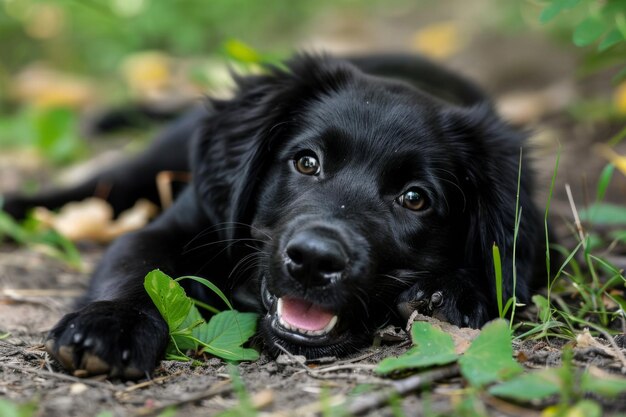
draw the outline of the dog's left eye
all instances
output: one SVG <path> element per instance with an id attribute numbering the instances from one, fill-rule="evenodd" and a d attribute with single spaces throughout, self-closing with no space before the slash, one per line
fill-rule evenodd
<path id="1" fill-rule="evenodd" d="M 294 159 L 294 166 L 298 172 L 304 175 L 315 175 L 319 174 L 320 170 L 320 165 L 319 161 L 315 155 L 307 152 L 303 154 L 301 153 L 297 155 Z"/>
<path id="2" fill-rule="evenodd" d="M 405 192 L 396 199 L 397 203 L 403 207 L 413 211 L 417 211 L 425 209 L 427 206 L 427 200 L 423 195 L 422 191 L 417 188 L 411 188 Z"/>

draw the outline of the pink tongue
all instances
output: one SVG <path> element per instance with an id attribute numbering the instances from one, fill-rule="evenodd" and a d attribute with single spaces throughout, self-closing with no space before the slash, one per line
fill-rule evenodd
<path id="1" fill-rule="evenodd" d="M 330 322 L 334 315 L 333 313 L 305 300 L 296 298 L 282 297 L 282 319 L 286 322 L 301 329 L 308 330 L 321 330 Z"/>

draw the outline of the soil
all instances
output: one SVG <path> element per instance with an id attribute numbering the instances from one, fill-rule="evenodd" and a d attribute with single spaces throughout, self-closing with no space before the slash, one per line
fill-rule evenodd
<path id="1" fill-rule="evenodd" d="M 86 288 L 90 269 L 98 262 L 105 248 L 94 243 L 79 246 L 87 269 L 79 273 L 37 251 L 0 243 L 0 334 L 10 333 L 0 341 L 0 398 L 19 402 L 34 401 L 40 406 L 36 416 L 54 417 L 95 416 L 100 412 L 109 412 L 114 416 L 157 415 L 169 405 L 175 405 L 179 416 L 208 416 L 227 409 L 239 403 L 241 397 L 231 388 L 231 369 L 221 361 L 212 358 L 198 365 L 164 360 L 151 379 L 136 383 L 98 379 L 81 379 L 68 375 L 43 351 L 42 342 L 48 330 L 71 308 L 72 300 Z M 527 35 L 487 35 L 473 37 L 470 44 L 448 61 L 449 66 L 470 75 L 495 96 L 501 105 L 511 105 L 518 110 L 516 121 L 532 129 L 539 201 L 545 205 L 558 142 L 562 145 L 562 156 L 552 209 L 556 233 L 565 243 L 572 234 L 567 227 L 572 217 L 563 184 L 571 184 L 575 201 L 581 205 L 590 199 L 588 189 L 592 190 L 605 160 L 593 153 L 593 143 L 607 141 L 621 126 L 575 120 L 564 111 L 570 98 L 610 91 L 610 74 L 605 73 L 581 80 L 574 78 L 574 71 L 579 55 L 575 50 Z M 342 399 L 370 398 L 384 389 L 389 382 L 378 379 L 370 368 L 382 358 L 404 352 L 409 344 L 403 340 L 366 349 L 351 357 L 304 364 L 290 357 L 269 358 L 263 354 L 258 362 L 241 364 L 237 367 L 252 402 L 268 415 L 313 415 Z M 367 50 L 388 48 L 395 39 L 409 39 L 409 33 L 433 16 L 410 16 L 388 15 L 375 20 L 378 29 L 360 26 L 352 20 L 330 19 L 324 22 L 326 35 L 312 41 L 331 50 Z M 406 415 L 423 415 L 435 412 L 449 414 L 460 397 L 461 380 L 451 377 L 436 383 L 428 395 L 410 394 L 401 402 Z M 515 346 L 517 358 L 530 370 L 560 364 L 561 342 L 526 341 Z M 23 165 L 24 159 L 4 155 L 0 160 L 0 191 L 14 189 L 28 180 L 45 180 L 49 176 L 38 170 L 38 164 Z M 595 366 L 615 374 L 626 374 L 625 364 L 599 347 L 576 348 L 574 362 L 581 367 Z M 539 415 L 539 408 L 528 408 L 484 398 L 486 408 L 494 415 Z M 617 175 L 608 194 L 608 199 L 623 202 L 626 181 Z M 364 415 L 394 415 L 390 406 L 384 406 L 365 411 Z M 610 411 L 626 411 L 626 400 L 622 398 L 606 405 Z M 395 43 L 393 49 L 406 48 L 405 44 Z M 522 52 L 513 59 L 511 54 L 511 50 Z M 378 32 L 386 36 L 361 36 Z M 617 151 L 626 154 L 626 147 Z"/>

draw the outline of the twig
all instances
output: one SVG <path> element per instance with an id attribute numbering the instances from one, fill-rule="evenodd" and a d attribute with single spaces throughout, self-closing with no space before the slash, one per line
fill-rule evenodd
<path id="1" fill-rule="evenodd" d="M 328 366 L 323 368 L 311 369 L 310 371 L 314 372 L 318 374 L 322 373 L 331 372 L 342 370 L 353 370 L 357 369 L 366 370 L 371 370 L 375 369 L 378 365 L 368 364 L 344 364 L 340 365 L 336 365 Z"/>
<path id="2" fill-rule="evenodd" d="M 133 391 L 147 387 L 151 385 L 160 383 L 172 378 L 180 375 L 184 372 L 180 371 L 174 372 L 176 373 L 155 378 L 130 386 L 123 390 L 124 393 L 128 393 Z"/>
<path id="3" fill-rule="evenodd" d="M 622 364 L 623 369 L 626 369 L 626 357 L 621 348 L 617 344 L 612 336 L 605 330 L 598 326 L 593 325 L 592 327 L 602 335 L 606 339 L 613 349 L 615 354 L 614 356 L 617 357 Z"/>
<path id="4" fill-rule="evenodd" d="M 439 380 L 450 378 L 459 375 L 459 368 L 457 363 L 449 366 L 418 374 L 405 379 L 391 382 L 391 388 L 361 396 L 354 400 L 348 407 L 348 412 L 355 415 L 363 413 L 372 409 L 375 409 L 388 402 L 390 398 L 396 395 L 404 396 L 411 392 L 421 389 Z"/>
<path id="5" fill-rule="evenodd" d="M 99 388 L 104 388 L 116 392 L 120 391 L 120 389 L 111 384 L 105 383 L 98 381 L 80 378 L 65 374 L 56 372 L 52 372 L 26 367 L 4 363 L 0 363 L 0 367 L 24 373 L 31 373 L 45 378 L 49 377 L 76 383 L 81 383 Z"/>
<path id="6" fill-rule="evenodd" d="M 332 379 L 345 379 L 358 380 L 364 377 L 368 379 L 367 383 L 373 383 L 386 384 L 388 381 L 376 377 L 361 375 L 324 375 L 322 374 L 329 371 L 322 370 L 318 371 L 318 370 L 311 369 L 303 363 L 297 360 L 295 356 L 285 348 L 279 344 L 275 343 L 276 347 L 290 357 L 294 363 L 300 366 L 307 375 L 313 378 L 325 380 Z M 340 369 L 355 369 L 354 365 L 345 364 L 345 365 L 332 366 L 336 368 L 343 367 Z M 369 371 L 371 365 L 361 365 L 360 368 L 367 367 Z"/>
<path id="7" fill-rule="evenodd" d="M 584 249 L 586 249 L 586 241 L 584 231 L 573 198 L 570 185 L 566 183 L 565 187 L 569 202 L 574 218 L 576 227 Z"/>
<path id="8" fill-rule="evenodd" d="M 137 412 L 137 416 L 147 416 L 159 413 L 171 407 L 178 407 L 186 404 L 198 402 L 218 395 L 222 395 L 231 392 L 233 388 L 230 380 L 224 380 L 216 383 L 207 390 L 203 392 L 193 394 L 176 401 L 171 402 L 154 408 L 140 408 Z"/>

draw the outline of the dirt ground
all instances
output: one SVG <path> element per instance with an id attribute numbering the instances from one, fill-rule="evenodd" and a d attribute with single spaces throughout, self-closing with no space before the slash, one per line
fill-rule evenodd
<path id="1" fill-rule="evenodd" d="M 85 290 L 90 270 L 98 261 L 105 248 L 94 244 L 80 245 L 87 272 L 76 272 L 39 252 L 0 243 L 0 334 L 11 333 L 0 341 L 0 397 L 20 402 L 34 401 L 39 404 L 38 416 L 52 417 L 95 416 L 103 410 L 117 416 L 158 415 L 166 406 L 175 405 L 179 416 L 208 416 L 239 403 L 238 395 L 233 391 L 228 366 L 213 358 L 200 365 L 164 361 L 151 379 L 133 383 L 95 379 L 79 379 L 64 373 L 44 352 L 41 344 L 47 331 L 71 306 L 72 299 Z M 557 142 L 563 146 L 563 153 L 553 206 L 554 225 L 563 239 L 567 240 L 567 222 L 571 220 L 570 208 L 566 198 L 564 184 L 571 183 L 575 200 L 582 204 L 588 199 L 584 189 L 592 189 L 606 161 L 594 153 L 594 143 L 606 141 L 620 126 L 575 121 L 563 111 L 573 98 L 610 88 L 610 76 L 603 74 L 581 80 L 573 76 L 578 54 L 575 50 L 531 36 L 486 34 L 475 36 L 463 50 L 448 60 L 448 65 L 472 77 L 496 97 L 506 115 L 532 130 L 537 175 L 538 201 L 544 205 L 556 154 Z M 268 415 L 312 415 L 328 404 L 347 398 L 371 398 L 389 383 L 375 377 L 370 368 L 382 358 L 402 352 L 409 346 L 405 340 L 363 350 L 351 358 L 333 358 L 306 366 L 285 355 L 273 360 L 263 354 L 258 362 L 241 364 L 238 368 L 252 401 Z M 376 21 L 386 30 L 345 24 L 340 17 L 326 21 L 326 35 L 312 38 L 303 43 L 338 51 L 352 50 L 405 49 L 405 45 L 392 39 L 408 39 L 411 31 L 430 16 L 408 17 L 397 15 Z M 449 413 L 459 396 L 460 380 L 453 377 L 436 385 L 426 401 L 418 394 L 410 394 L 402 403 L 406 415 L 427 415 L 432 412 Z M 0 192 L 16 188 L 26 180 L 45 176 L 36 167 L 23 164 L 19 159 L 5 156 L 0 158 Z M 533 369 L 560 363 L 560 348 L 542 341 L 525 343 L 514 347 L 525 359 L 524 365 Z M 593 349 L 578 350 L 574 362 L 583 367 L 595 365 L 616 373 L 626 374 L 620 360 Z M 526 416 L 539 415 L 539 411 L 485 399 L 488 409 L 495 415 Z M 607 198 L 624 203 L 626 182 L 617 176 Z M 387 406 L 363 411 L 365 415 L 393 415 L 391 408 Z M 626 412 L 626 399 L 611 402 L 609 409 Z M 364 386 L 374 387 L 370 392 Z"/>

